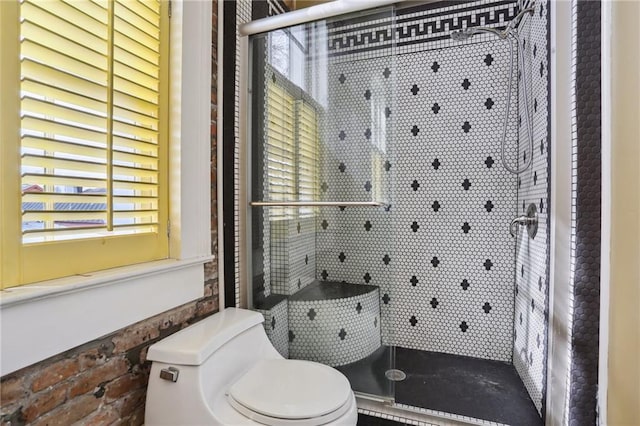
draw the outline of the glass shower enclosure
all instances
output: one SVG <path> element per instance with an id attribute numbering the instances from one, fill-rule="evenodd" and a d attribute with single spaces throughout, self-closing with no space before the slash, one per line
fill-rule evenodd
<path id="1" fill-rule="evenodd" d="M 278 29 L 248 37 L 247 138 L 247 262 L 247 305 L 264 313 L 266 333 L 283 357 L 323 362 L 345 373 L 355 391 L 390 403 L 398 409 L 463 416 L 470 422 L 485 420 L 506 424 L 539 425 L 545 409 L 549 264 L 549 89 L 548 2 L 486 1 L 464 2 L 408 2 Z M 513 226 L 533 208 L 538 214 L 537 234 L 528 234 L 526 226 Z M 510 25 L 513 41 L 495 36 L 499 29 Z"/>
<path id="2" fill-rule="evenodd" d="M 393 330 L 385 319 L 391 317 L 387 288 L 392 281 L 391 208 L 393 125 L 393 92 L 395 77 L 394 35 L 390 28 L 377 36 L 384 47 L 375 52 L 376 73 L 370 72 L 372 54 L 366 50 L 361 53 L 360 72 L 353 72 L 354 57 L 350 46 L 330 45 L 328 34 L 346 30 L 354 23 L 378 19 L 393 20 L 393 10 L 389 7 L 309 23 L 250 36 L 248 49 L 250 61 L 248 94 L 250 187 L 249 232 L 249 305 L 264 314 L 266 331 L 277 350 L 285 357 L 316 361 L 335 367 L 347 375 L 355 392 L 393 400 L 393 381 L 384 376 L 394 373 L 394 349 L 389 344 Z M 362 246 L 375 251 L 379 259 L 372 265 Z"/>

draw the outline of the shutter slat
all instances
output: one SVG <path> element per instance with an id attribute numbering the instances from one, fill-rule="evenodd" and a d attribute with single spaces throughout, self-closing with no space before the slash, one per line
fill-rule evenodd
<path id="1" fill-rule="evenodd" d="M 120 166 L 114 166 L 113 171 L 114 175 L 120 177 L 121 179 L 124 177 L 130 177 L 134 179 L 145 179 L 144 182 L 152 182 L 157 183 L 158 171 L 156 170 L 147 169 L 134 167 Z"/>
<path id="2" fill-rule="evenodd" d="M 73 221 L 92 221 L 101 220 L 106 221 L 106 211 L 29 211 L 27 212 L 23 212 L 22 217 L 23 221 L 45 221 L 50 222 Z"/>
<path id="3" fill-rule="evenodd" d="M 116 61 L 127 64 L 132 67 L 150 76 L 155 77 L 159 76 L 159 68 L 157 63 L 150 62 L 144 58 L 137 55 L 118 46 L 114 46 L 114 57 Z"/>
<path id="4" fill-rule="evenodd" d="M 159 198 L 148 196 L 115 196 L 113 199 L 115 204 L 135 204 L 139 205 L 146 204 L 157 204 Z"/>
<path id="5" fill-rule="evenodd" d="M 58 175 L 24 173 L 22 177 L 22 183 L 26 185 L 31 185 L 35 184 L 57 186 L 70 186 L 88 188 L 95 188 L 102 189 L 106 188 L 106 180 L 97 178 Z"/>
<path id="6" fill-rule="evenodd" d="M 158 187 L 158 183 L 152 183 L 136 182 L 121 180 L 117 180 L 113 179 L 113 185 L 114 189 L 121 190 L 132 190 L 148 192 L 150 193 L 145 195 L 152 195 L 157 196 Z"/>
<path id="7" fill-rule="evenodd" d="M 47 169 L 84 171 L 88 173 L 98 173 L 106 176 L 106 164 L 89 161 L 72 160 L 60 158 L 55 158 L 46 156 L 42 156 L 30 154 L 24 154 L 22 157 L 22 164 L 27 166 L 38 167 Z"/>
<path id="8" fill-rule="evenodd" d="M 159 28 L 160 24 L 159 17 L 159 13 L 155 12 L 144 6 L 141 2 L 134 0 L 129 0 L 131 1 L 119 2 L 122 6 L 127 8 L 138 16 L 142 18 L 148 22 L 155 27 Z"/>
<path id="9" fill-rule="evenodd" d="M 99 159 L 106 158 L 106 148 L 95 147 L 76 143 L 67 142 L 32 136 L 22 137 L 22 146 L 28 148 L 43 150 L 64 154 L 80 156 Z"/>
<path id="10" fill-rule="evenodd" d="M 87 204 L 102 203 L 106 204 L 107 198 L 105 194 L 95 193 L 96 194 L 86 193 L 60 193 L 56 192 L 52 193 L 48 192 L 28 192 L 23 194 L 23 202 L 54 203 L 54 202 L 63 203 L 85 203 Z"/>
<path id="11" fill-rule="evenodd" d="M 125 152 L 129 152 L 151 156 L 157 157 L 158 153 L 158 148 L 157 143 L 150 142 L 138 140 L 120 136 L 114 136 L 113 141 L 113 145 L 115 150 Z"/>
<path id="12" fill-rule="evenodd" d="M 31 2 L 24 2 L 21 6 L 21 15 L 25 22 L 29 22 L 43 26 L 46 28 L 55 29 L 55 33 L 72 40 L 81 40 L 83 45 L 97 52 L 101 52 L 106 51 L 107 25 L 94 25 L 84 28 L 75 24 L 74 21 L 68 21 L 46 10 L 48 4 L 53 2 L 39 2 L 35 4 Z"/>
<path id="13" fill-rule="evenodd" d="M 129 165 L 134 164 L 140 168 L 156 170 L 158 169 L 158 161 L 157 157 L 149 156 L 139 154 L 117 151 L 113 151 L 113 159 L 114 163 L 121 165 Z"/>
<path id="14" fill-rule="evenodd" d="M 136 83 L 121 77 L 115 75 L 114 80 L 114 88 L 120 92 L 125 93 L 129 93 L 136 97 L 154 105 L 154 106 L 158 104 L 158 94 L 157 90 L 152 90 L 142 86 Z"/>
<path id="15" fill-rule="evenodd" d="M 35 4 L 40 8 L 51 14 L 56 16 L 68 23 L 73 25 L 104 39 L 107 39 L 107 30 L 108 18 L 106 9 L 105 11 L 96 16 L 89 16 L 76 8 L 72 7 L 65 3 L 58 1 L 25 1 L 23 5 Z"/>
<path id="16" fill-rule="evenodd" d="M 159 64 L 159 53 L 156 51 L 142 44 L 136 40 L 118 31 L 115 31 L 114 38 L 114 42 L 117 47 L 132 55 L 133 55 L 153 65 L 158 66 Z M 115 59 L 122 60 L 118 55 L 117 50 L 115 53 Z"/>
<path id="17" fill-rule="evenodd" d="M 137 2 L 146 7 L 150 10 L 156 15 L 159 15 L 160 11 L 160 2 L 157 0 L 140 0 Z"/>
<path id="18" fill-rule="evenodd" d="M 119 121 L 113 121 L 113 132 L 123 136 L 127 136 L 134 137 L 150 142 L 157 142 L 158 134 L 157 130 L 149 129 L 144 127 L 126 123 Z"/>
<path id="19" fill-rule="evenodd" d="M 99 84 L 104 84 L 107 79 L 107 75 L 105 63 L 98 63 L 97 66 L 77 59 L 65 54 L 49 49 L 40 43 L 36 43 L 30 40 L 23 40 L 21 44 L 21 53 L 24 58 L 31 59 L 37 62 L 48 65 L 54 68 Z"/>
<path id="20" fill-rule="evenodd" d="M 120 107 L 141 113 L 151 117 L 158 117 L 158 106 L 154 104 L 136 96 L 116 90 L 114 93 L 114 104 L 116 107 Z"/>
<path id="21" fill-rule="evenodd" d="M 39 242 L 43 239 L 50 239 L 64 237 L 66 234 L 72 238 L 85 238 L 93 236 L 103 236 L 100 232 L 106 230 L 106 225 L 96 226 L 95 223 L 88 223 L 85 225 L 76 223 L 73 227 L 67 228 L 45 229 L 31 229 L 23 231 L 25 242 Z"/>
<path id="22" fill-rule="evenodd" d="M 157 76 L 149 75 L 134 68 L 122 63 L 119 61 L 114 61 L 114 71 L 115 75 L 119 76 L 125 79 L 130 81 L 134 81 L 146 88 L 151 90 L 155 92 L 158 90 L 158 81 Z"/>
<path id="23" fill-rule="evenodd" d="M 114 108 L 114 119 L 122 121 L 129 121 L 138 123 L 150 129 L 158 130 L 159 126 L 158 119 L 154 117 L 143 114 L 137 111 L 136 111 L 116 106 Z"/>
<path id="24" fill-rule="evenodd" d="M 59 120 L 64 120 L 73 124 L 77 127 L 85 128 L 92 127 L 100 129 L 106 129 L 107 119 L 105 116 L 101 116 L 88 112 L 80 111 L 76 109 L 31 98 L 32 97 L 26 97 L 22 99 L 21 104 L 23 114 L 30 114 L 43 115 L 49 117 L 55 117 Z"/>
<path id="25" fill-rule="evenodd" d="M 149 35 L 141 29 L 137 28 L 121 16 L 116 16 L 114 27 L 116 32 L 138 42 L 142 46 L 141 49 L 153 51 L 157 56 L 159 53 L 159 40 Z"/>
<path id="26" fill-rule="evenodd" d="M 26 38 L 35 40 L 39 40 L 41 46 L 43 46 L 52 51 L 58 52 L 66 56 L 70 56 L 79 60 L 85 63 L 91 64 L 102 70 L 107 70 L 107 58 L 105 52 L 106 43 L 97 51 L 84 46 L 81 41 L 75 41 L 59 35 L 55 31 L 50 31 L 26 20 L 22 25 L 22 35 Z"/>
<path id="27" fill-rule="evenodd" d="M 29 94 L 47 98 L 50 101 L 58 101 L 73 105 L 85 110 L 91 110 L 95 112 L 101 112 L 106 114 L 106 102 L 83 95 L 65 90 L 57 87 L 53 87 L 43 83 L 27 80 L 23 80 L 22 85 L 23 93 L 26 92 L 25 96 L 29 96 Z"/>
<path id="28" fill-rule="evenodd" d="M 48 120 L 32 117 L 23 117 L 21 121 L 22 127 L 23 129 L 42 133 L 53 134 L 60 137 L 72 138 L 94 142 L 104 147 L 106 143 L 106 134 L 103 132 L 96 131 L 85 128 L 69 125 L 59 123 Z"/>
<path id="29" fill-rule="evenodd" d="M 76 9 L 80 12 L 87 16 L 97 20 L 102 19 L 108 19 L 107 8 L 100 5 L 94 2 L 89 1 L 67 0 L 61 0 L 66 4 Z"/>
<path id="30" fill-rule="evenodd" d="M 21 65 L 23 82 L 31 84 L 31 82 L 45 86 L 54 87 L 89 98 L 106 102 L 106 88 L 104 82 L 98 83 L 79 77 L 51 67 L 52 66 L 37 63 L 25 58 Z M 46 97 L 46 91 L 41 94 Z"/>
<path id="31" fill-rule="evenodd" d="M 123 21 L 125 21 L 132 26 L 142 31 L 151 38 L 154 42 L 158 43 L 160 32 L 158 25 L 154 25 L 146 19 L 134 12 L 133 7 L 129 7 L 129 3 L 136 3 L 131 1 L 115 1 L 116 13 Z"/>

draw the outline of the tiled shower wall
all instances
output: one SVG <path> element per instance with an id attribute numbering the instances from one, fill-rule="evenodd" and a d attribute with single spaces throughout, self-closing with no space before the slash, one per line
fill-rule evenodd
<path id="1" fill-rule="evenodd" d="M 343 25 L 329 32 L 329 46 L 336 46 L 329 62 L 328 120 L 324 142 L 326 150 L 323 165 L 323 199 L 372 200 L 384 199 L 391 205 L 389 209 L 351 208 L 322 211 L 317 232 L 317 274 L 332 280 L 372 284 L 380 286 L 384 344 L 505 361 L 512 360 L 513 340 L 515 240 L 508 234 L 508 223 L 516 216 L 517 178 L 500 165 L 501 130 L 504 119 L 509 73 L 509 52 L 505 43 L 486 36 L 463 44 L 449 40 L 450 30 L 492 18 L 497 25 L 514 16 L 513 3 L 492 3 L 484 1 L 440 8 L 398 10 L 396 37 L 385 44 L 383 32 L 362 23 Z M 514 162 L 517 154 L 517 92 L 513 91 L 507 144 Z M 352 44 L 352 50 L 340 48 Z"/>
<path id="2" fill-rule="evenodd" d="M 534 14 L 526 19 L 520 30 L 520 52 L 524 53 L 524 79 L 519 81 L 519 114 L 522 118 L 519 133 L 520 152 L 518 166 L 523 168 L 526 156 L 531 156 L 532 166 L 518 176 L 518 214 L 522 216 L 531 202 L 538 208 L 539 221 L 538 232 L 534 239 L 529 238 L 525 229 L 520 229 L 517 240 L 516 284 L 513 362 L 539 412 L 543 410 L 545 389 L 547 342 L 549 257 L 549 163 L 549 106 L 548 3 L 544 0 L 537 0 Z M 528 135 L 525 128 L 526 116 L 524 90 L 528 90 L 529 110 L 533 127 L 533 152 L 529 147 Z"/>

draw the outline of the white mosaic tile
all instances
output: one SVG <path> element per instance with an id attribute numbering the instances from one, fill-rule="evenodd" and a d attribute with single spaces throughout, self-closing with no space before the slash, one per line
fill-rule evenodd
<path id="1" fill-rule="evenodd" d="M 519 114 L 523 119 L 519 134 L 519 167 L 524 167 L 524 155 L 532 156 L 532 166 L 519 175 L 518 214 L 522 214 L 530 202 L 538 207 L 539 222 L 538 233 L 532 241 L 523 227 L 519 230 L 517 245 L 515 312 L 513 362 L 538 411 L 542 412 L 546 381 L 548 302 L 549 240 L 548 228 L 549 190 L 548 172 L 549 160 L 549 123 L 548 26 L 548 1 L 537 0 L 534 15 L 527 17 L 520 29 L 520 51 L 524 53 L 526 85 L 521 80 L 519 86 Z M 529 112 L 533 118 L 533 153 L 529 147 L 528 135 L 524 127 L 526 115 L 524 89 L 529 91 Z"/>
<path id="2" fill-rule="evenodd" d="M 383 319 L 383 342 L 391 345 L 507 361 L 511 361 L 512 343 L 514 243 L 506 226 L 515 214 L 517 178 L 495 164 L 500 154 L 500 141 L 493 130 L 503 122 L 508 71 L 508 55 L 499 41 L 419 52 L 398 57 L 394 68 L 388 68 L 388 58 L 337 63 L 330 71 L 329 122 L 325 140 L 327 155 L 323 164 L 324 178 L 328 186 L 325 197 L 368 197 L 367 184 L 383 186 L 392 209 L 352 209 L 326 211 L 319 217 L 317 269 L 328 273 L 331 279 L 380 285 Z M 369 160 L 366 155 L 381 146 L 379 163 Z M 510 145 L 517 149 L 515 126 L 509 130 Z M 376 167 L 385 178 L 376 180 Z M 425 71 L 416 75 L 416 65 Z M 375 129 L 385 129 L 380 135 Z"/>
<path id="3" fill-rule="evenodd" d="M 379 290 L 373 288 L 370 292 L 356 296 L 324 300 L 289 300 L 289 354 L 292 359 L 302 359 L 315 361 L 334 366 L 345 365 L 359 360 L 368 356 L 381 346 L 380 325 Z"/>
<path id="4" fill-rule="evenodd" d="M 257 311 L 262 313 L 265 319 L 263 324 L 267 335 L 269 339 L 277 351 L 285 358 L 289 358 L 289 344 L 288 340 L 289 336 L 288 304 L 286 299 L 267 310 L 256 309 Z"/>

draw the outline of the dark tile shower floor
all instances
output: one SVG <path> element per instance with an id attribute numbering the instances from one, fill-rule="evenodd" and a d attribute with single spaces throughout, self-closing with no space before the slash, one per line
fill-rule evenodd
<path id="1" fill-rule="evenodd" d="M 538 413 L 514 367 L 508 363 L 454 355 L 401 348 L 396 348 L 396 368 L 405 372 L 407 376 L 405 380 L 395 383 L 395 399 L 396 403 L 419 407 L 517 426 L 539 426 L 543 423 Z M 368 394 L 391 395 L 394 384 L 388 381 L 384 375 L 390 355 L 390 348 L 382 347 L 368 358 L 339 368 L 350 380 L 354 390 Z"/>

